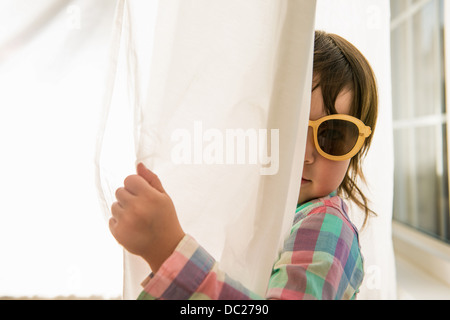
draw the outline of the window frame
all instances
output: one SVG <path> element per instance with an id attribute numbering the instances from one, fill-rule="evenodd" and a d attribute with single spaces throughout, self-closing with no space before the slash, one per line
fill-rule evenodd
<path id="1" fill-rule="evenodd" d="M 446 172 L 450 166 L 447 159 L 447 166 L 443 165 L 443 154 L 444 150 L 449 150 L 450 125 L 450 116 L 449 111 L 446 107 L 441 113 L 431 114 L 411 114 L 405 118 L 393 119 L 393 123 L 394 135 L 397 130 L 428 128 L 436 131 L 436 168 L 442 171 L 443 178 L 446 184 L 450 186 L 450 175 Z M 413 42 L 413 20 L 416 14 L 432 2 L 436 2 L 436 5 L 440 5 L 439 0 L 422 0 L 415 2 L 406 0 L 410 5 L 391 20 L 391 33 L 396 32 L 398 28 L 405 28 L 406 36 L 406 46 L 411 48 L 405 52 L 414 52 Z M 436 53 L 438 60 L 433 68 L 436 70 L 441 70 L 443 62 L 443 75 L 444 79 L 450 79 L 450 65 L 444 61 L 450 61 L 449 47 L 450 39 L 450 35 L 444 32 L 442 40 L 442 48 L 439 44 Z M 437 221 L 441 221 L 436 232 L 437 237 L 441 236 L 444 242 L 450 242 L 449 218 L 449 213 L 446 207 L 450 207 L 450 195 L 449 201 L 442 206 L 436 217 Z M 412 228 L 420 229 L 418 212 L 416 212 L 418 205 L 412 205 L 408 216 L 404 216 L 406 213 L 402 211 L 397 213 L 397 221 L 403 220 L 405 224 L 410 223 Z M 450 106 L 450 83 L 445 80 L 445 87 L 436 89 L 434 93 L 436 101 L 439 101 L 444 94 L 445 96 L 445 105 Z M 413 81 L 414 75 L 410 70 L 413 70 L 414 62 L 411 54 L 407 54 L 404 58 L 405 70 L 406 74 L 404 78 Z M 414 105 L 413 100 L 414 83 L 409 83 L 406 87 L 406 105 Z M 411 171 L 411 176 L 415 176 L 417 168 L 416 161 L 416 157 L 409 157 L 404 167 Z M 443 0 L 444 12 L 444 26 L 446 21 L 450 21 L 449 4 Z M 413 195 L 418 193 L 417 179 L 412 179 L 409 185 Z M 408 136 L 406 143 L 415 151 L 415 134 Z M 439 53 L 441 49 L 445 51 L 444 56 Z M 445 139 L 439 132 L 445 133 Z M 441 127 L 445 125 L 445 130 Z"/>
<path id="2" fill-rule="evenodd" d="M 394 250 L 395 254 L 402 257 L 425 273 L 430 275 L 434 278 L 438 279 L 443 284 L 449 287 L 449 294 L 448 298 L 450 298 L 450 245 L 445 242 L 428 235 L 400 222 L 394 221 L 392 223 L 392 230 Z"/>
<path id="3" fill-rule="evenodd" d="M 450 243 L 427 234 L 420 230 L 405 223 L 393 219 L 392 224 L 392 235 L 395 254 L 406 260 L 417 267 L 423 272 L 440 281 L 443 286 L 448 286 L 449 290 L 449 294 L 447 298 L 450 298 Z M 438 115 L 420 116 L 411 120 L 397 120 L 393 121 L 394 130 L 399 128 L 412 126 L 416 127 L 431 124 L 446 124 L 447 143 L 446 144 L 447 150 L 450 150 L 449 146 L 450 142 L 450 108 L 446 109 L 444 114 Z M 433 0 L 423 0 L 411 4 L 407 11 L 403 12 L 391 20 L 391 33 L 399 26 L 408 20 Z M 445 79 L 450 79 L 450 32 L 446 32 L 444 27 L 443 47 L 444 49 L 444 75 Z M 444 26 L 450 23 L 450 1 L 444 1 Z M 450 81 L 445 81 L 445 85 L 444 89 L 446 106 L 450 106 Z M 450 187 L 450 174 L 446 175 Z"/>

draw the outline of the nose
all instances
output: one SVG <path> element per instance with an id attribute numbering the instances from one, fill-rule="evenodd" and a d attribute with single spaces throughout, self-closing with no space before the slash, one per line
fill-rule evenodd
<path id="1" fill-rule="evenodd" d="M 306 164 L 310 164 L 314 162 L 316 154 L 316 151 L 314 143 L 313 134 L 313 129 L 310 127 L 308 127 L 307 139 L 306 143 L 305 154 L 304 163 Z"/>

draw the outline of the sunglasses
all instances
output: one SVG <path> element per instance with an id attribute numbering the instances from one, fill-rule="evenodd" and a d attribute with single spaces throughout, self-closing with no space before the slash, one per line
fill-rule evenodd
<path id="1" fill-rule="evenodd" d="M 330 160 L 339 161 L 350 159 L 359 152 L 366 138 L 370 136 L 372 131 L 370 127 L 365 125 L 361 120 L 351 116 L 343 114 L 335 114 L 326 116 L 314 121 L 309 120 L 309 126 L 313 128 L 313 133 L 315 146 L 320 155 Z"/>

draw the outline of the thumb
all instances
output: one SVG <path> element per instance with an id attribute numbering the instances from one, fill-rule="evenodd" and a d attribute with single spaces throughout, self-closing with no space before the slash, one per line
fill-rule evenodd
<path id="1" fill-rule="evenodd" d="M 157 190 L 162 193 L 166 193 L 162 185 L 162 184 L 157 175 L 148 169 L 147 169 L 143 163 L 138 163 L 137 168 L 137 174 L 146 180 L 151 186 Z"/>

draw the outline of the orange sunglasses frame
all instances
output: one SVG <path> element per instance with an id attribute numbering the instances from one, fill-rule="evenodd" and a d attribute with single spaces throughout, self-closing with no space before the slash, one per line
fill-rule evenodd
<path id="1" fill-rule="evenodd" d="M 365 125 L 362 121 L 352 116 L 344 114 L 335 114 L 326 116 L 314 121 L 310 120 L 308 126 L 313 128 L 313 132 L 314 142 L 316 149 L 319 153 L 319 154 L 328 159 L 336 161 L 341 161 L 349 159 L 356 155 L 362 147 L 365 139 L 371 135 L 372 131 L 370 127 Z M 318 128 L 321 124 L 328 120 L 342 120 L 350 122 L 357 126 L 359 131 L 359 135 L 357 140 L 353 148 L 346 155 L 336 156 L 325 153 L 320 147 L 319 145 L 317 136 L 318 132 Z"/>

